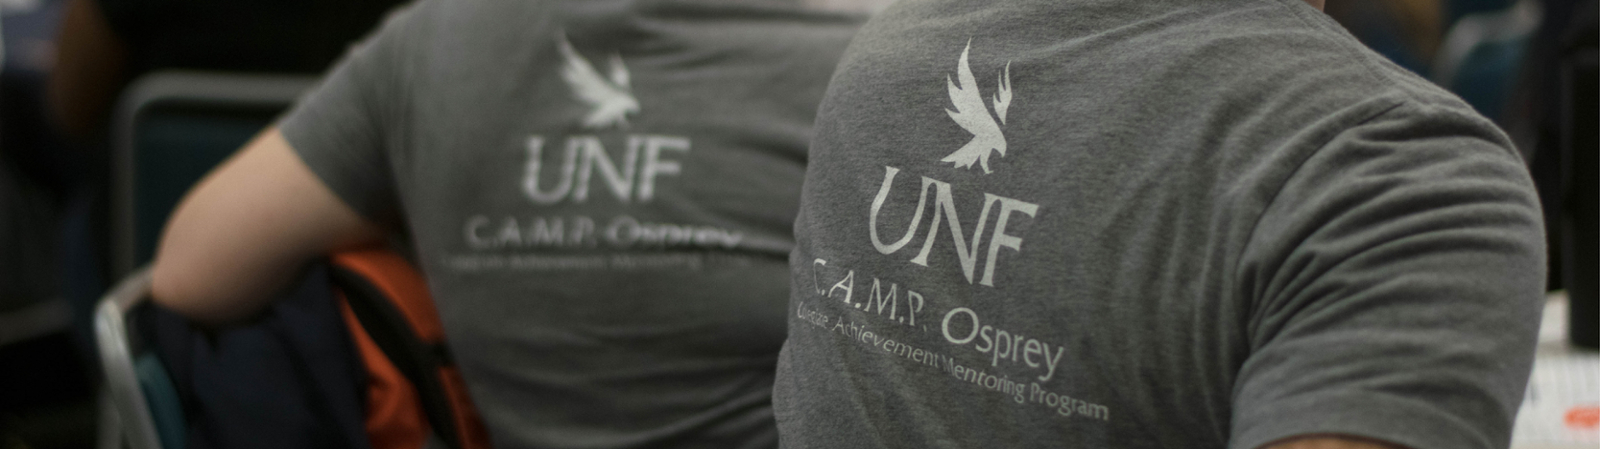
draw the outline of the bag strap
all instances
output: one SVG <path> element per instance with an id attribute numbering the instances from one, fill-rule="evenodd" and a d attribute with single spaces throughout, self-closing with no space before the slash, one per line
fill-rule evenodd
<path id="1" fill-rule="evenodd" d="M 436 341 L 429 342 L 418 336 L 414 329 L 413 324 L 382 290 L 364 275 L 335 261 L 330 267 L 330 277 L 336 287 L 342 290 L 351 310 L 370 337 L 407 380 L 416 388 L 426 419 L 436 435 L 448 448 L 459 449 L 463 447 L 454 417 L 456 413 L 452 408 L 439 375 L 440 368 L 453 365 L 451 357 L 441 338 Z"/>

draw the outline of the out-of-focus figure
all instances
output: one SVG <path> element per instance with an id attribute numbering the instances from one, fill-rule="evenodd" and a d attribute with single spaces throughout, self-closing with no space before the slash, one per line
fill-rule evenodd
<path id="1" fill-rule="evenodd" d="M 1417 73 L 1425 75 L 1442 38 L 1446 24 L 1444 17 L 1444 7 L 1439 0 L 1339 0 L 1326 3 L 1326 12 L 1365 44 L 1400 65 Z"/>
<path id="2" fill-rule="evenodd" d="M 1600 58 L 1600 8 L 1595 0 L 1546 0 L 1541 2 L 1545 20 L 1528 41 L 1516 86 L 1509 95 L 1502 121 L 1529 164 L 1543 204 L 1552 257 L 1551 288 L 1567 289 L 1570 303 L 1570 340 L 1576 345 L 1592 348 L 1600 347 L 1600 277 L 1600 256 L 1595 249 L 1600 243 L 1600 185 L 1600 162 L 1595 140 L 1600 131 L 1595 115 L 1600 106 L 1600 96 L 1595 89 L 1600 80 L 1595 74 L 1596 60 Z"/>
<path id="3" fill-rule="evenodd" d="M 248 320 L 270 306 L 268 294 L 294 279 L 306 262 L 334 248 L 398 235 L 411 241 L 449 339 L 449 348 L 497 447 L 661 448 L 666 447 L 769 448 L 779 443 L 770 402 L 776 359 L 784 337 L 792 227 L 817 105 L 837 60 L 866 14 L 838 12 L 843 3 L 788 0 L 427 0 L 397 14 L 347 58 L 286 117 L 201 182 L 174 214 L 155 261 L 153 299 L 199 322 L 229 324 Z"/>
<path id="4" fill-rule="evenodd" d="M 0 70 L 0 250 L 0 344 L 1 420 L 0 445 L 10 445 L 10 418 L 20 419 L 23 443 L 51 446 L 53 438 L 34 439 L 31 428 L 70 429 L 56 433 L 84 435 L 61 423 L 33 425 L 33 405 L 77 401 L 74 390 L 34 381 L 79 382 L 85 363 L 92 357 L 88 321 L 90 304 L 104 292 L 106 252 L 107 121 L 122 89 L 141 74 L 167 69 L 319 74 L 400 0 L 279 1 L 117 0 L 0 0 L 4 24 L 5 62 Z M 64 363 L 73 367 L 63 374 L 53 367 Z M 62 328 L 69 322 L 77 324 L 69 334 Z M 49 348 L 35 350 L 43 340 Z"/>
<path id="5" fill-rule="evenodd" d="M 57 44 L 58 56 L 50 87 L 51 109 L 65 130 L 73 136 L 86 137 L 102 133 L 110 110 L 123 86 L 140 75 L 156 70 L 181 69 L 239 72 L 294 73 L 320 73 L 354 41 L 371 30 L 383 14 L 403 0 L 68 0 Z"/>

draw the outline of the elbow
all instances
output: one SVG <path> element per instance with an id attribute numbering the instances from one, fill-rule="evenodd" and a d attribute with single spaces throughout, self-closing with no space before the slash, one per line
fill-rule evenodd
<path id="1" fill-rule="evenodd" d="M 151 271 L 151 295 L 154 302 L 202 325 L 218 327 L 246 321 L 269 307 L 273 299 L 302 275 L 304 258 L 259 260 L 261 255 L 219 244 L 212 240 L 175 238 L 170 233 L 161 246 Z"/>
<path id="2" fill-rule="evenodd" d="M 241 316 L 236 313 L 230 313 L 225 306 L 227 299 L 224 293 L 214 286 L 208 286 L 203 281 L 203 270 L 196 269 L 191 262 L 179 257 L 164 254 L 152 265 L 150 293 L 154 302 L 191 320 L 209 326 L 216 326 L 239 320 Z"/>
<path id="3" fill-rule="evenodd" d="M 271 271 L 260 267 L 248 266 L 229 256 L 230 252 L 208 247 L 188 247 L 199 242 L 187 242 L 169 237 L 163 243 L 151 269 L 151 295 L 154 302 L 197 323 L 211 327 L 218 327 L 244 321 L 266 308 L 276 291 L 273 286 Z"/>

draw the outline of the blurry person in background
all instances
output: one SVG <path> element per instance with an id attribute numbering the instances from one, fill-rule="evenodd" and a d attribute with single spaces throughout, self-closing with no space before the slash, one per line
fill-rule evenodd
<path id="1" fill-rule="evenodd" d="M 866 24 L 841 60 L 819 112 L 796 229 L 789 328 L 773 398 L 785 448 L 971 447 L 1260 448 L 1505 448 L 1529 373 L 1543 297 L 1545 258 L 1539 204 L 1523 162 L 1504 134 L 1460 99 L 1368 49 L 1322 12 L 1319 0 L 1198 0 L 1169 2 L 1012 0 L 925 0 L 897 2 Z"/>
<path id="2" fill-rule="evenodd" d="M 1424 76 L 1430 76 L 1430 68 L 1448 25 L 1445 21 L 1445 9 L 1440 0 L 1341 0 L 1327 3 L 1325 9 L 1327 14 L 1342 25 L 1364 44 L 1401 66 Z"/>
<path id="3" fill-rule="evenodd" d="M 147 72 L 170 69 L 319 74 L 400 0 L 0 0 L 5 29 L 4 71 L 0 71 L 0 386 L 0 446 L 73 447 L 89 445 L 95 420 L 90 384 L 96 364 L 90 321 L 94 301 L 106 292 L 106 185 L 109 166 L 106 137 L 111 110 L 125 86 Z"/>
<path id="4" fill-rule="evenodd" d="M 177 69 L 264 73 L 321 73 L 357 39 L 369 33 L 385 13 L 404 0 L 68 0 L 57 40 L 57 59 L 49 87 L 51 113 L 67 135 L 81 141 L 103 137 L 109 116 L 121 90 L 132 80 L 151 71 Z"/>
<path id="5" fill-rule="evenodd" d="M 1600 106 L 1593 69 L 1600 44 L 1600 3 L 1593 0 L 1547 0 L 1540 2 L 1546 20 L 1530 38 L 1516 84 L 1510 96 L 1503 119 L 1505 127 L 1528 162 L 1543 201 L 1551 259 L 1551 290 L 1566 290 L 1569 300 L 1569 331 L 1574 344 L 1593 348 L 1600 344 L 1600 302 L 1594 267 L 1597 263 L 1593 243 L 1600 233 L 1596 180 L 1600 178 L 1600 163 L 1595 163 L 1596 120 L 1590 119 Z"/>
<path id="6" fill-rule="evenodd" d="M 62 293 L 73 305 L 78 337 L 87 343 L 92 305 L 108 287 L 108 229 L 109 125 L 115 105 L 126 87 L 143 75 L 164 70 L 188 70 L 268 74 L 321 74 L 360 37 L 370 33 L 383 16 L 404 0 L 63 0 L 66 4 L 56 31 L 54 61 L 40 106 L 28 115 L 48 118 L 35 133 L 47 135 L 49 144 L 16 149 L 49 161 L 62 183 L 61 242 L 50 241 L 63 264 L 44 264 L 53 272 L 62 271 Z"/>
<path id="7" fill-rule="evenodd" d="M 865 3 L 812 5 L 789 0 L 424 0 L 395 15 L 345 59 L 288 115 L 201 182 L 180 205 L 165 233 L 154 265 L 154 300 L 200 322 L 221 325 L 247 320 L 308 261 L 332 249 L 398 237 L 408 241 L 432 292 L 453 353 L 496 447 L 772 447 L 778 441 L 769 400 L 777 354 L 784 338 L 791 232 L 817 104 L 840 53 L 865 17 Z"/>

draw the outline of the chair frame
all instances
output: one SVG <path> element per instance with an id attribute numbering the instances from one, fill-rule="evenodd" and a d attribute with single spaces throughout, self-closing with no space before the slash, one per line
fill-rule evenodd
<path id="1" fill-rule="evenodd" d="M 158 449 L 162 448 L 147 401 L 140 386 L 133 363 L 133 354 L 127 331 L 126 314 L 149 298 L 151 279 L 150 267 L 143 267 L 121 281 L 100 302 L 96 309 L 94 320 L 95 335 L 106 385 L 104 394 L 108 395 L 109 405 L 116 413 L 110 416 L 116 422 L 108 428 L 101 429 L 102 432 L 120 432 L 121 438 L 102 439 L 102 445 L 125 439 L 131 449 Z"/>
<path id="2" fill-rule="evenodd" d="M 106 384 L 102 392 L 101 436 L 99 444 L 102 449 L 117 449 L 125 445 L 132 449 L 159 449 L 163 447 L 146 397 L 139 382 L 126 318 L 128 313 L 150 299 L 151 271 L 148 265 L 136 269 L 137 235 L 135 209 L 137 173 L 135 147 L 137 126 L 147 113 L 157 107 L 179 105 L 222 110 L 233 109 L 282 107 L 289 105 L 316 85 L 318 78 L 313 76 L 186 71 L 164 71 L 143 76 L 133 83 L 121 97 L 113 119 L 113 143 L 111 159 L 110 261 L 112 278 L 121 280 L 97 305 L 94 320 L 95 336 Z"/>

